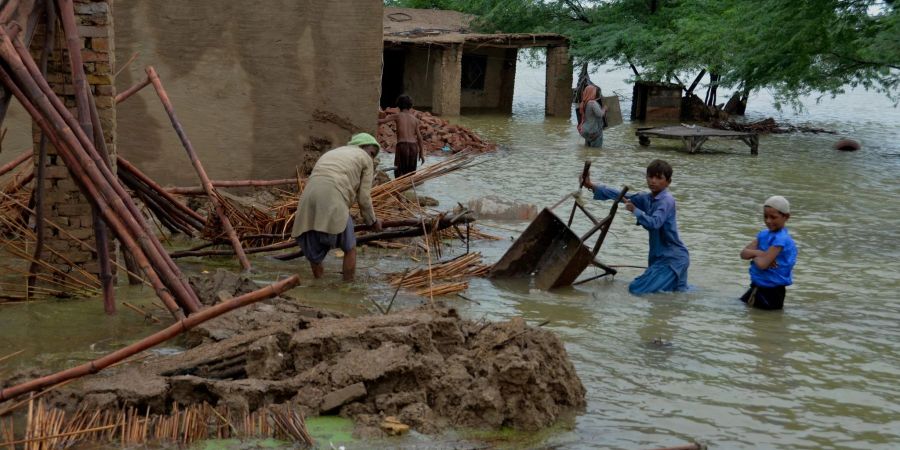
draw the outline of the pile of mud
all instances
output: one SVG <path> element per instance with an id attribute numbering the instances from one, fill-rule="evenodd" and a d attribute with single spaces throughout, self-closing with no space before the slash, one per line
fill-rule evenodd
<path id="1" fill-rule="evenodd" d="M 316 311 L 288 298 L 278 298 L 240 310 L 205 324 L 189 339 L 194 347 L 180 354 L 158 357 L 85 379 L 81 384 L 57 392 L 54 402 L 95 408 L 130 405 L 162 413 L 174 403 L 188 405 L 203 402 L 249 412 L 270 404 L 292 403 L 309 415 L 338 414 L 355 419 L 359 436 L 380 435 L 378 424 L 389 415 L 423 433 L 435 433 L 448 426 L 483 428 L 509 427 L 531 430 L 547 426 L 566 414 L 585 407 L 585 391 L 560 340 L 551 332 L 527 325 L 521 318 L 499 323 L 479 323 L 460 318 L 452 308 L 432 307 L 383 315 L 348 318 Z M 219 272 L 207 280 L 191 280 L 205 302 L 254 288 L 252 282 Z"/>
<path id="2" fill-rule="evenodd" d="M 422 136 L 426 153 L 433 153 L 450 152 L 455 153 L 463 151 L 487 152 L 496 151 L 497 145 L 484 140 L 474 132 L 462 126 L 453 124 L 440 118 L 433 116 L 427 112 L 412 110 L 413 114 L 420 120 L 419 130 Z M 395 123 L 387 123 L 379 126 L 377 133 L 377 139 L 384 149 L 392 152 L 397 142 Z M 399 112 L 398 108 L 389 108 L 378 114 L 380 119 Z"/>

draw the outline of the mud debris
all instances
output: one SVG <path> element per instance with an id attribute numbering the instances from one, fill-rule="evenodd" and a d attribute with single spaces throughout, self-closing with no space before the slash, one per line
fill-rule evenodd
<path id="1" fill-rule="evenodd" d="M 585 408 L 585 390 L 559 338 L 545 329 L 530 326 L 519 318 L 504 322 L 478 323 L 460 318 L 453 308 L 438 306 L 374 316 L 342 317 L 303 306 L 295 299 L 277 298 L 213 321 L 188 342 L 194 346 L 180 354 L 156 357 L 113 371 L 101 373 L 55 393 L 56 404 L 83 405 L 93 408 L 133 406 L 163 413 L 174 403 L 189 405 L 205 402 L 239 411 L 254 411 L 271 404 L 293 403 L 307 416 L 338 414 L 355 420 L 358 436 L 379 436 L 396 431 L 384 422 L 407 424 L 418 432 L 435 433 L 447 427 L 537 429 L 551 425 L 566 414 Z M 218 301 L 217 294 L 234 293 L 253 288 L 252 281 L 223 271 L 191 282 L 205 303 Z"/>

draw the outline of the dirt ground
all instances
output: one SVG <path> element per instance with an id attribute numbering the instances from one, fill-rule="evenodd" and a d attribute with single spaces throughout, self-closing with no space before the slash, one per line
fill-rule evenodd
<path id="1" fill-rule="evenodd" d="M 354 419 L 359 437 L 381 435 L 379 425 L 386 416 L 393 416 L 422 433 L 436 433 L 447 427 L 539 429 L 550 425 L 566 413 L 577 412 L 585 407 L 585 390 L 560 340 L 551 332 L 516 319 L 505 322 L 476 322 L 460 318 L 452 307 L 436 306 L 382 315 L 344 317 L 303 306 L 297 299 L 277 298 L 230 313 L 192 330 L 187 342 L 191 349 L 179 354 L 148 359 L 89 377 L 55 393 L 52 402 L 65 406 L 103 407 L 133 405 L 162 413 L 173 404 L 204 402 L 226 405 L 233 410 L 254 410 L 266 405 L 289 402 L 298 405 L 306 415 L 338 414 Z M 202 279 L 190 280 L 204 302 L 210 304 L 257 287 L 251 281 L 222 270 Z"/>

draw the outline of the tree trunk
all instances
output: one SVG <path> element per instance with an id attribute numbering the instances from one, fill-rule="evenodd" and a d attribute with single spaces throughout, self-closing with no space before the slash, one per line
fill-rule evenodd
<path id="1" fill-rule="evenodd" d="M 717 98 L 717 91 L 720 75 L 716 73 L 710 73 L 710 83 L 707 92 L 705 102 L 707 106 L 714 107 L 716 106 Z"/>

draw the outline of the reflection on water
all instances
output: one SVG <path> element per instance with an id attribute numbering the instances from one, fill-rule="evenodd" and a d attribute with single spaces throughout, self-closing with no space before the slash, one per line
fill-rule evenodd
<path id="1" fill-rule="evenodd" d="M 618 276 L 552 292 L 531 291 L 525 283 L 496 283 L 474 279 L 467 295 L 480 303 L 448 299 L 471 318 L 500 319 L 521 316 L 531 324 L 544 323 L 563 338 L 588 392 L 588 408 L 571 430 L 554 433 L 544 444 L 560 448 L 650 448 L 698 440 L 719 448 L 895 448 L 900 442 L 900 395 L 896 387 L 900 374 L 900 305 L 895 301 L 900 279 L 897 269 L 900 209 L 898 110 L 876 95 L 856 92 L 809 107 L 808 112 L 781 114 L 768 108 L 764 94 L 750 100 L 750 117 L 775 116 L 837 131 L 864 143 L 862 152 L 836 153 L 830 146 L 839 136 L 803 134 L 761 136 L 759 157 L 753 157 L 741 142 L 709 141 L 701 154 L 684 154 L 675 142 L 656 141 L 649 147 L 640 147 L 633 133 L 638 124 L 626 124 L 607 130 L 604 149 L 583 148 L 571 121 L 543 117 L 542 71 L 519 66 L 514 116 L 465 116 L 459 121 L 504 146 L 479 166 L 438 179 L 423 188 L 447 206 L 489 194 L 545 206 L 574 190 L 583 160 L 591 159 L 594 180 L 644 190 L 644 168 L 651 159 L 666 158 L 675 168 L 671 189 L 677 200 L 681 236 L 691 252 L 690 283 L 698 288 L 694 292 L 633 297 L 627 293 L 627 283 L 642 270 L 622 267 Z M 739 251 L 763 227 L 760 203 L 774 193 L 788 197 L 794 212 L 788 225 L 800 249 L 794 285 L 789 289 L 784 312 L 749 311 L 737 298 L 748 284 L 745 262 L 738 258 Z M 335 274 L 292 291 L 305 301 L 354 313 L 375 310 L 370 301 L 386 301 L 391 295 L 380 273 L 400 270 L 411 262 L 388 251 L 366 249 L 360 254 L 360 279 L 353 285 L 340 285 Z M 628 213 L 621 210 L 599 255 L 607 264 L 645 266 L 648 237 Z M 505 239 L 476 245 L 489 262 L 498 260 L 524 222 L 486 222 L 483 229 Z M 298 270 L 307 281 L 310 271 L 304 261 L 286 263 L 256 258 L 261 282 Z M 22 331 L 22 342 L 0 342 L 0 355 L 34 342 L 79 332 L 66 329 L 28 333 Z M 11 339 L 9 316 L 37 328 L 44 320 L 9 308 L 0 311 L 3 339 Z M 606 92 L 629 93 L 622 72 L 594 74 Z M 423 300 L 401 292 L 396 305 L 412 306 Z M 588 202 L 595 215 L 605 216 L 610 203 Z M 341 261 L 329 257 L 325 270 L 337 272 Z M 39 348 L 47 352 L 75 350 L 46 344 Z M 584 219 L 572 225 L 580 233 L 589 227 Z M 191 262 L 195 269 L 209 263 Z"/>
<path id="2" fill-rule="evenodd" d="M 487 163 L 429 184 L 428 193 L 446 201 L 465 201 L 488 192 L 546 207 L 575 188 L 582 160 L 591 159 L 594 181 L 646 190 L 643 175 L 646 164 L 654 158 L 666 159 L 676 168 L 671 189 L 677 200 L 681 236 L 691 251 L 690 283 L 697 287 L 696 292 L 632 297 L 626 284 L 642 270 L 623 267 L 617 277 L 548 293 L 516 289 L 482 280 L 473 283 L 469 295 L 482 303 L 464 305 L 472 316 L 501 319 L 519 314 L 532 323 L 551 320 L 548 326 L 562 335 L 588 390 L 589 407 L 572 432 L 549 438 L 548 445 L 593 448 L 643 448 L 699 440 L 720 448 L 803 447 L 895 447 L 900 441 L 900 397 L 895 388 L 900 371 L 900 307 L 895 300 L 900 281 L 896 261 L 900 255 L 898 153 L 900 113 L 879 96 L 859 91 L 817 104 L 798 114 L 770 109 L 764 93 L 751 100 L 749 118 L 774 117 L 838 131 L 839 135 L 792 134 L 762 136 L 758 158 L 741 142 L 708 141 L 700 154 L 686 155 L 675 141 L 654 140 L 649 148 L 637 145 L 634 129 L 645 124 L 627 124 L 608 130 L 603 149 L 584 148 L 569 121 L 542 118 L 541 97 L 532 91 L 543 82 L 539 69 L 519 72 L 514 117 L 470 116 L 461 121 L 506 147 Z M 747 286 L 746 262 L 739 259 L 738 252 L 763 227 L 761 201 L 775 193 L 788 197 L 794 212 L 788 225 L 801 250 L 784 312 L 749 311 L 737 298 Z M 628 212 L 620 211 L 599 255 L 606 264 L 646 265 L 647 237 Z M 630 94 L 622 73 L 599 72 L 592 76 L 607 91 Z M 833 152 L 830 145 L 842 135 L 862 141 L 864 150 L 854 153 Z M 510 242 L 502 241 L 485 250 L 488 259 L 498 259 Z M 524 223 L 504 223 L 492 232 L 509 236 L 508 228 L 524 229 Z M 594 215 L 605 216 L 610 203 L 590 202 Z M 576 232 L 588 229 L 587 221 L 575 221 Z M 600 272 L 590 268 L 584 276 Z"/>

